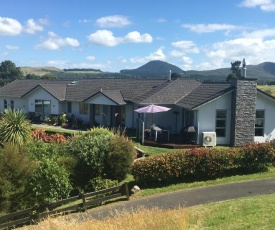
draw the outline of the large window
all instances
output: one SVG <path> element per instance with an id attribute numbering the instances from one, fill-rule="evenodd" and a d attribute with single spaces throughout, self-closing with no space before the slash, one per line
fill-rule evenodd
<path id="1" fill-rule="evenodd" d="M 265 115 L 264 110 L 256 110 L 256 114 L 255 129 L 255 136 L 264 136 L 264 119 Z"/>
<path id="2" fill-rule="evenodd" d="M 79 103 L 79 113 L 82 114 L 88 114 L 88 104 L 86 103 L 81 103 L 83 102 Z"/>
<path id="3" fill-rule="evenodd" d="M 226 110 L 217 110 L 216 113 L 216 136 L 219 137 L 225 137 L 226 135 Z"/>

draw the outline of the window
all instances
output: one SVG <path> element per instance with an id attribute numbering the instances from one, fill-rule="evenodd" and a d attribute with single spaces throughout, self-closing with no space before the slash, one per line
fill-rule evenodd
<path id="1" fill-rule="evenodd" d="M 82 103 L 79 103 L 79 113 L 82 114 L 88 114 L 88 104 L 84 103 L 80 102 Z"/>
<path id="2" fill-rule="evenodd" d="M 255 136 L 264 136 L 264 119 L 265 113 L 264 115 L 264 110 L 256 110 L 256 114 L 255 127 Z"/>
<path id="3" fill-rule="evenodd" d="M 100 105 L 96 104 L 95 107 L 95 115 L 98 116 L 100 115 Z"/>
<path id="4" fill-rule="evenodd" d="M 216 136 L 219 137 L 225 137 L 226 135 L 226 110 L 217 110 L 216 113 Z"/>
<path id="5" fill-rule="evenodd" d="M 4 99 L 4 109 L 7 109 L 8 107 L 7 100 Z"/>
<path id="6" fill-rule="evenodd" d="M 72 102 L 67 102 L 67 113 L 72 113 Z"/>
<path id="7" fill-rule="evenodd" d="M 10 102 L 10 106 L 11 110 L 14 110 L 14 101 L 12 99 Z"/>

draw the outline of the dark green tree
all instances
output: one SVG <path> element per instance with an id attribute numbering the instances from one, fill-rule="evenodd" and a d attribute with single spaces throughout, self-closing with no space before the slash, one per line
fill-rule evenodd
<path id="1" fill-rule="evenodd" d="M 48 73 L 43 75 L 42 74 L 41 79 L 53 80 L 51 79 L 57 79 L 57 78 L 54 74 Z"/>
<path id="2" fill-rule="evenodd" d="M 41 77 L 37 75 L 28 73 L 29 74 L 26 74 L 25 78 L 28 79 L 40 79 Z"/>
<path id="3" fill-rule="evenodd" d="M 237 79 L 242 77 L 240 66 L 241 65 L 241 61 L 234 61 L 236 62 L 231 62 L 231 69 L 232 73 L 231 73 L 227 76 L 226 81 L 229 82 L 233 79 Z"/>
<path id="4" fill-rule="evenodd" d="M 23 77 L 23 73 L 20 68 L 21 67 L 16 67 L 16 65 L 11 61 L 7 60 L 2 62 L 1 61 L 0 68 L 0 78 L 1 82 L 0 82 L 2 85 L 10 82 L 16 79 L 22 79 Z"/>

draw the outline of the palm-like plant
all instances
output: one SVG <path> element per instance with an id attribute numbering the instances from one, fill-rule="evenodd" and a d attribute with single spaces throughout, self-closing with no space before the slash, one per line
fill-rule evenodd
<path id="1" fill-rule="evenodd" d="M 0 119 L 0 139 L 2 144 L 7 143 L 14 145 L 22 145 L 28 141 L 30 139 L 31 135 L 31 125 L 28 119 L 27 118 L 26 113 L 22 110 L 17 110 L 5 109 L 5 110 Z"/>

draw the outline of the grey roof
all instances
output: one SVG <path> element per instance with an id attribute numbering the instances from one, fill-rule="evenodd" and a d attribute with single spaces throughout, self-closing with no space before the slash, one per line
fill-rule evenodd
<path id="1" fill-rule="evenodd" d="M 111 100 L 118 105 L 125 105 L 126 103 L 123 98 L 120 90 L 101 90 L 101 91 L 92 96 L 85 100 L 86 101 L 95 96 L 96 95 L 101 94 L 105 96 Z"/>
<path id="2" fill-rule="evenodd" d="M 76 101 L 83 102 L 100 93 L 104 95 L 117 104 L 120 105 L 130 102 L 141 104 L 174 104 L 187 109 L 194 109 L 201 105 L 210 101 L 229 91 L 234 89 L 230 84 L 224 83 L 206 83 L 191 79 L 178 79 L 169 81 L 161 79 L 124 79 L 97 78 L 93 79 L 85 79 L 73 82 L 69 81 L 47 80 L 16 80 L 0 88 L 0 97 L 22 97 L 26 95 L 36 88 L 41 87 L 60 101 Z"/>
<path id="3" fill-rule="evenodd" d="M 194 90 L 177 102 L 177 105 L 191 110 L 196 108 L 228 92 L 229 92 L 235 88 L 230 85 L 231 84 L 225 83 L 205 83 L 205 82 L 200 85 Z"/>

